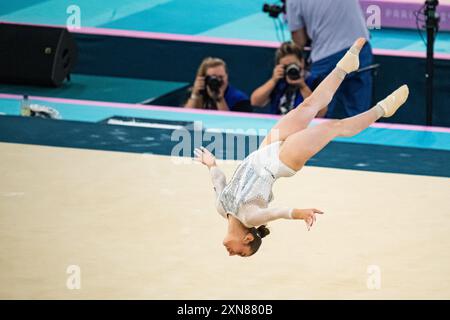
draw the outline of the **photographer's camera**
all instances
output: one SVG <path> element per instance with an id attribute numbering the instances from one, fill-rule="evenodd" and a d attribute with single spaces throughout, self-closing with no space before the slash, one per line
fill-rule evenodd
<path id="1" fill-rule="evenodd" d="M 278 18 L 278 16 L 282 13 L 286 13 L 286 0 L 281 0 L 281 5 L 274 4 L 270 4 L 266 3 L 263 5 L 263 11 L 264 13 L 268 13 L 270 17 L 274 18 Z"/>
<path id="2" fill-rule="evenodd" d="M 210 90 L 212 92 L 216 95 L 219 95 L 221 86 L 223 85 L 223 81 L 221 78 L 214 76 L 207 76 L 205 79 L 205 84 Z"/>
<path id="3" fill-rule="evenodd" d="M 285 77 L 291 80 L 297 80 L 301 78 L 301 68 L 297 64 L 293 63 L 288 65 L 285 67 Z"/>

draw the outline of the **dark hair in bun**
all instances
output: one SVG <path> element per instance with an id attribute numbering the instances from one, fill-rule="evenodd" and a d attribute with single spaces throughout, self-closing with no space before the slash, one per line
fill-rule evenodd
<path id="1" fill-rule="evenodd" d="M 262 225 L 257 228 L 253 228 L 255 227 L 249 229 L 250 233 L 252 233 L 254 239 L 253 241 L 249 243 L 252 253 L 250 254 L 253 254 L 258 251 L 259 247 L 260 247 L 262 242 L 262 238 L 263 238 L 270 234 L 270 230 L 264 225 Z"/>
<path id="2" fill-rule="evenodd" d="M 258 226 L 257 230 L 261 238 L 263 238 L 270 234 L 270 230 L 264 225 L 263 225 L 259 227 Z"/>

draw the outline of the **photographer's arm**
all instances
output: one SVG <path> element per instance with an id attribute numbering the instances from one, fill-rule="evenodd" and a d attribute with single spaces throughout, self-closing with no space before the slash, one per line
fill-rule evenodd
<path id="1" fill-rule="evenodd" d="M 199 96 L 191 95 L 184 106 L 186 108 L 202 108 L 203 103 L 203 99 L 202 96 Z"/>
<path id="2" fill-rule="evenodd" d="M 302 28 L 291 32 L 291 36 L 294 43 L 302 50 L 304 50 L 304 48 L 307 42 L 308 38 L 305 28 Z"/>
<path id="3" fill-rule="evenodd" d="M 271 93 L 274 89 L 276 85 L 276 82 L 271 78 L 264 84 L 258 88 L 252 93 L 251 98 L 251 105 L 257 107 L 262 107 L 266 106 L 270 99 L 270 95 Z"/>
<path id="4" fill-rule="evenodd" d="M 283 78 L 285 70 L 283 65 L 279 64 L 274 68 L 272 76 L 268 81 L 253 92 L 251 96 L 251 105 L 258 107 L 264 107 L 269 102 L 271 93 L 275 88 L 279 80 Z"/>

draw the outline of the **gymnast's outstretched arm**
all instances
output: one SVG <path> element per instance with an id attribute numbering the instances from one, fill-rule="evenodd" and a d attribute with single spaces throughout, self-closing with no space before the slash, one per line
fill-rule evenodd
<path id="1" fill-rule="evenodd" d="M 209 168 L 212 182 L 216 193 L 217 198 L 218 197 L 226 185 L 226 177 L 222 171 L 216 165 L 214 166 Z"/>
<path id="2" fill-rule="evenodd" d="M 213 154 L 203 147 L 198 148 L 194 150 L 195 157 L 196 156 L 195 160 L 207 166 L 210 172 L 212 182 L 217 196 L 219 196 L 222 191 L 226 185 L 226 177 L 222 171 L 218 167 L 216 163 L 216 159 Z"/>
<path id="3" fill-rule="evenodd" d="M 316 220 L 315 214 L 323 214 L 322 210 L 314 209 L 302 209 L 282 207 L 279 208 L 275 207 L 271 207 L 269 208 L 252 210 L 246 214 L 247 217 L 246 222 L 252 225 L 257 226 L 264 225 L 271 221 L 279 219 L 289 219 L 304 220 L 309 231 Z"/>

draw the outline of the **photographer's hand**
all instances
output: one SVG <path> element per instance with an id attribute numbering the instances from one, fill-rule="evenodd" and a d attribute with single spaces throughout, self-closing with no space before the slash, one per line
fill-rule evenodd
<path id="1" fill-rule="evenodd" d="M 308 87 L 306 83 L 304 78 L 303 77 L 299 79 L 299 85 L 300 89 L 304 89 L 304 88 Z"/>
<path id="2" fill-rule="evenodd" d="M 203 99 L 201 93 L 203 89 L 204 91 L 205 85 L 205 77 L 200 76 L 196 78 L 193 86 L 191 95 L 184 106 L 186 108 L 201 108 L 203 103 Z"/>
<path id="3" fill-rule="evenodd" d="M 196 95 L 200 95 L 201 91 L 205 89 L 205 77 L 200 76 L 198 77 L 197 77 L 194 83 L 193 90 L 192 92 Z"/>
<path id="4" fill-rule="evenodd" d="M 216 101 L 217 110 L 225 111 L 229 111 L 230 110 L 228 105 L 225 99 L 225 92 L 227 88 L 228 85 L 225 83 L 220 87 L 218 92 L 214 91 L 208 86 L 206 86 L 207 92 L 210 97 Z"/>
<path id="5" fill-rule="evenodd" d="M 230 109 L 223 95 L 222 96 L 218 98 L 217 105 L 218 110 L 225 111 L 229 111 Z"/>
<path id="6" fill-rule="evenodd" d="M 282 64 L 278 64 L 273 70 L 273 72 L 271 80 L 276 84 L 280 79 L 284 78 L 285 68 L 286 67 Z"/>
<path id="7" fill-rule="evenodd" d="M 306 85 L 304 78 L 302 78 L 302 77 L 296 80 L 293 80 L 288 77 L 286 77 L 286 82 L 290 85 L 297 87 L 301 89 L 305 87 Z"/>
<path id="8" fill-rule="evenodd" d="M 228 86 L 229 85 L 225 83 L 220 87 L 219 94 L 218 98 L 220 99 L 224 99 L 226 90 Z"/>

